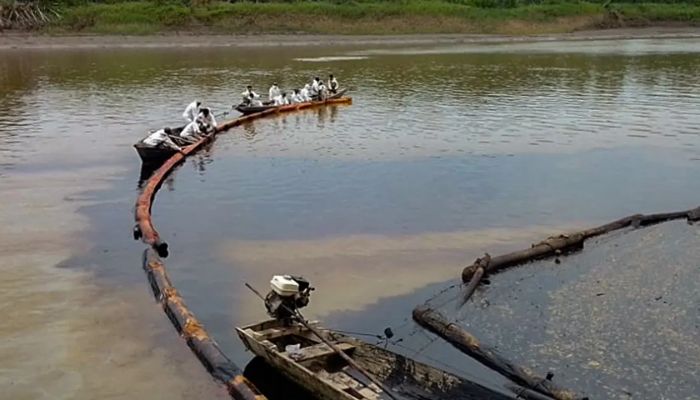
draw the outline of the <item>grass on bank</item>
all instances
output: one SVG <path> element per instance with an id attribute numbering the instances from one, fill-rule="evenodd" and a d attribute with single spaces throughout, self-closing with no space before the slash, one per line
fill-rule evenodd
<path id="1" fill-rule="evenodd" d="M 528 34 L 566 32 L 582 29 L 617 26 L 640 26 L 669 22 L 700 26 L 700 3 L 615 3 L 606 9 L 602 3 L 567 1 L 549 1 L 538 4 L 500 6 L 505 0 L 473 0 L 450 2 L 444 0 L 388 2 L 377 1 L 354 3 L 334 3 L 322 1 L 275 2 L 265 3 L 238 2 L 234 3 L 220 2 L 194 7 L 178 3 L 140 1 L 115 3 L 92 3 L 63 7 L 62 18 L 54 22 L 49 29 L 54 32 L 121 34 L 148 34 L 172 32 L 257 34 L 264 33 L 367 34 L 462 33 Z"/>

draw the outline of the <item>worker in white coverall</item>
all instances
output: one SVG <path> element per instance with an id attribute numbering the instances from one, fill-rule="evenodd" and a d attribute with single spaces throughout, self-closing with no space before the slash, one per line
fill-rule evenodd
<path id="1" fill-rule="evenodd" d="M 301 89 L 300 94 L 300 98 L 302 102 L 306 102 L 311 101 L 311 85 L 307 84 Z"/>
<path id="2" fill-rule="evenodd" d="M 260 97 L 257 93 L 253 91 L 253 87 L 249 85 L 250 86 L 247 86 L 245 91 L 241 93 L 243 102 L 247 103 L 252 100 L 256 100 Z"/>
<path id="3" fill-rule="evenodd" d="M 169 135 L 173 134 L 172 133 L 171 129 L 166 127 L 166 128 L 158 130 L 152 133 L 146 138 L 143 141 L 144 144 L 155 147 L 160 147 L 169 148 L 182 153 L 182 149 L 176 144 L 172 140 Z"/>
<path id="4" fill-rule="evenodd" d="M 200 107 L 202 102 L 195 100 L 187 106 L 185 110 L 182 115 L 188 122 L 194 122 L 199 112 Z"/>
<path id="5" fill-rule="evenodd" d="M 269 90 L 269 95 L 268 99 L 271 101 L 273 101 L 277 96 L 281 95 L 281 91 L 277 84 L 278 83 L 273 83 Z"/>
<path id="6" fill-rule="evenodd" d="M 339 88 L 339 85 L 337 80 L 332 73 L 329 76 L 329 84 L 328 88 L 330 93 L 335 94 L 336 94 Z"/>
<path id="7" fill-rule="evenodd" d="M 193 142 L 197 140 L 202 132 L 199 125 L 198 121 L 193 121 L 188 124 L 180 133 L 180 138 L 184 139 L 189 142 Z"/>
<path id="8" fill-rule="evenodd" d="M 198 125 L 201 131 L 206 133 L 213 132 L 216 128 L 217 124 L 215 118 L 213 114 L 209 108 L 202 108 L 197 118 Z"/>
<path id="9" fill-rule="evenodd" d="M 312 98 L 318 96 L 318 91 L 319 87 L 320 79 L 319 77 L 315 77 L 311 84 L 310 93 L 310 95 Z"/>

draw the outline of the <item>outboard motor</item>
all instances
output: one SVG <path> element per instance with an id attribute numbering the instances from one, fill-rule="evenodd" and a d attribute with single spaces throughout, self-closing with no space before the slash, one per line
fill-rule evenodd
<path id="1" fill-rule="evenodd" d="M 272 289 L 265 298 L 265 305 L 270 316 L 276 319 L 284 321 L 289 324 L 295 315 L 297 310 L 308 305 L 310 294 L 314 289 L 307 280 L 301 277 L 286 275 L 274 275 L 270 283 Z"/>

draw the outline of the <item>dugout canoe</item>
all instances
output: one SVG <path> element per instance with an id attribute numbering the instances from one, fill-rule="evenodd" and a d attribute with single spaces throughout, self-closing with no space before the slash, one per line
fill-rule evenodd
<path id="1" fill-rule="evenodd" d="M 311 327 L 353 359 L 357 364 L 376 378 L 391 392 L 390 396 L 351 366 L 330 347 L 317 337 L 311 330 L 296 322 L 288 326 L 278 320 L 268 320 L 260 323 L 236 328 L 237 334 L 249 351 L 262 358 L 270 365 L 301 386 L 307 389 L 320 399 L 327 400 L 389 400 L 393 397 L 404 400 L 423 400 L 440 399 L 463 400 L 507 400 L 515 397 L 497 392 L 448 372 L 429 366 L 388 350 L 321 327 L 317 322 L 309 322 Z"/>
<path id="2" fill-rule="evenodd" d="M 178 152 L 171 148 L 166 147 L 149 145 L 144 143 L 144 140 L 149 136 L 145 136 L 140 141 L 133 145 L 142 161 L 143 164 L 161 164 Z M 184 145 L 190 144 L 181 141 L 177 135 L 184 129 L 184 126 L 171 129 L 172 133 L 170 137 L 177 145 Z"/>
<path id="3" fill-rule="evenodd" d="M 283 111 L 291 109 L 300 109 L 309 107 L 315 105 L 319 105 L 328 104 L 332 100 L 338 100 L 343 98 L 343 96 L 347 91 L 347 89 L 343 89 L 323 100 L 315 100 L 313 101 L 283 106 L 266 105 L 250 107 L 239 104 L 233 108 L 244 115 L 247 115 L 264 112 L 270 110 L 276 110 Z"/>

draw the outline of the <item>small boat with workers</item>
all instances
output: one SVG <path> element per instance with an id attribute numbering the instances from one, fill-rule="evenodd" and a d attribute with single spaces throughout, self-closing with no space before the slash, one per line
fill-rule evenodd
<path id="1" fill-rule="evenodd" d="M 281 104 L 274 104 L 274 101 L 270 101 L 264 102 L 259 105 L 253 105 L 249 102 L 243 102 L 233 108 L 244 115 L 248 115 L 276 109 L 285 110 L 293 110 L 306 108 L 318 104 L 324 104 L 329 100 L 334 100 L 342 98 L 347 91 L 347 87 L 346 89 L 341 89 L 335 93 L 331 93 L 326 97 L 322 99 L 318 96 L 315 97 L 310 100 L 301 102 Z"/>
<path id="2" fill-rule="evenodd" d="M 227 129 L 235 124 L 237 120 L 231 121 L 218 125 L 211 110 L 206 107 L 201 107 L 202 103 L 196 99 L 187 106 L 182 115 L 188 124 L 175 128 L 164 128 L 153 132 L 138 142 L 134 146 L 143 163 L 152 166 L 161 164 L 187 146 L 203 138 L 212 136 L 220 130 Z M 269 91 L 269 100 L 263 103 L 259 100 L 260 96 L 254 92 L 252 86 L 248 86 L 242 94 L 243 100 L 240 104 L 232 107 L 244 115 L 239 120 L 252 118 L 269 114 L 275 111 L 286 112 L 333 103 L 349 103 L 351 99 L 343 96 L 348 90 L 339 88 L 337 80 L 330 74 L 328 88 L 317 76 L 311 84 L 307 84 L 301 89 L 294 89 L 289 96 L 280 90 L 275 82 Z"/>

